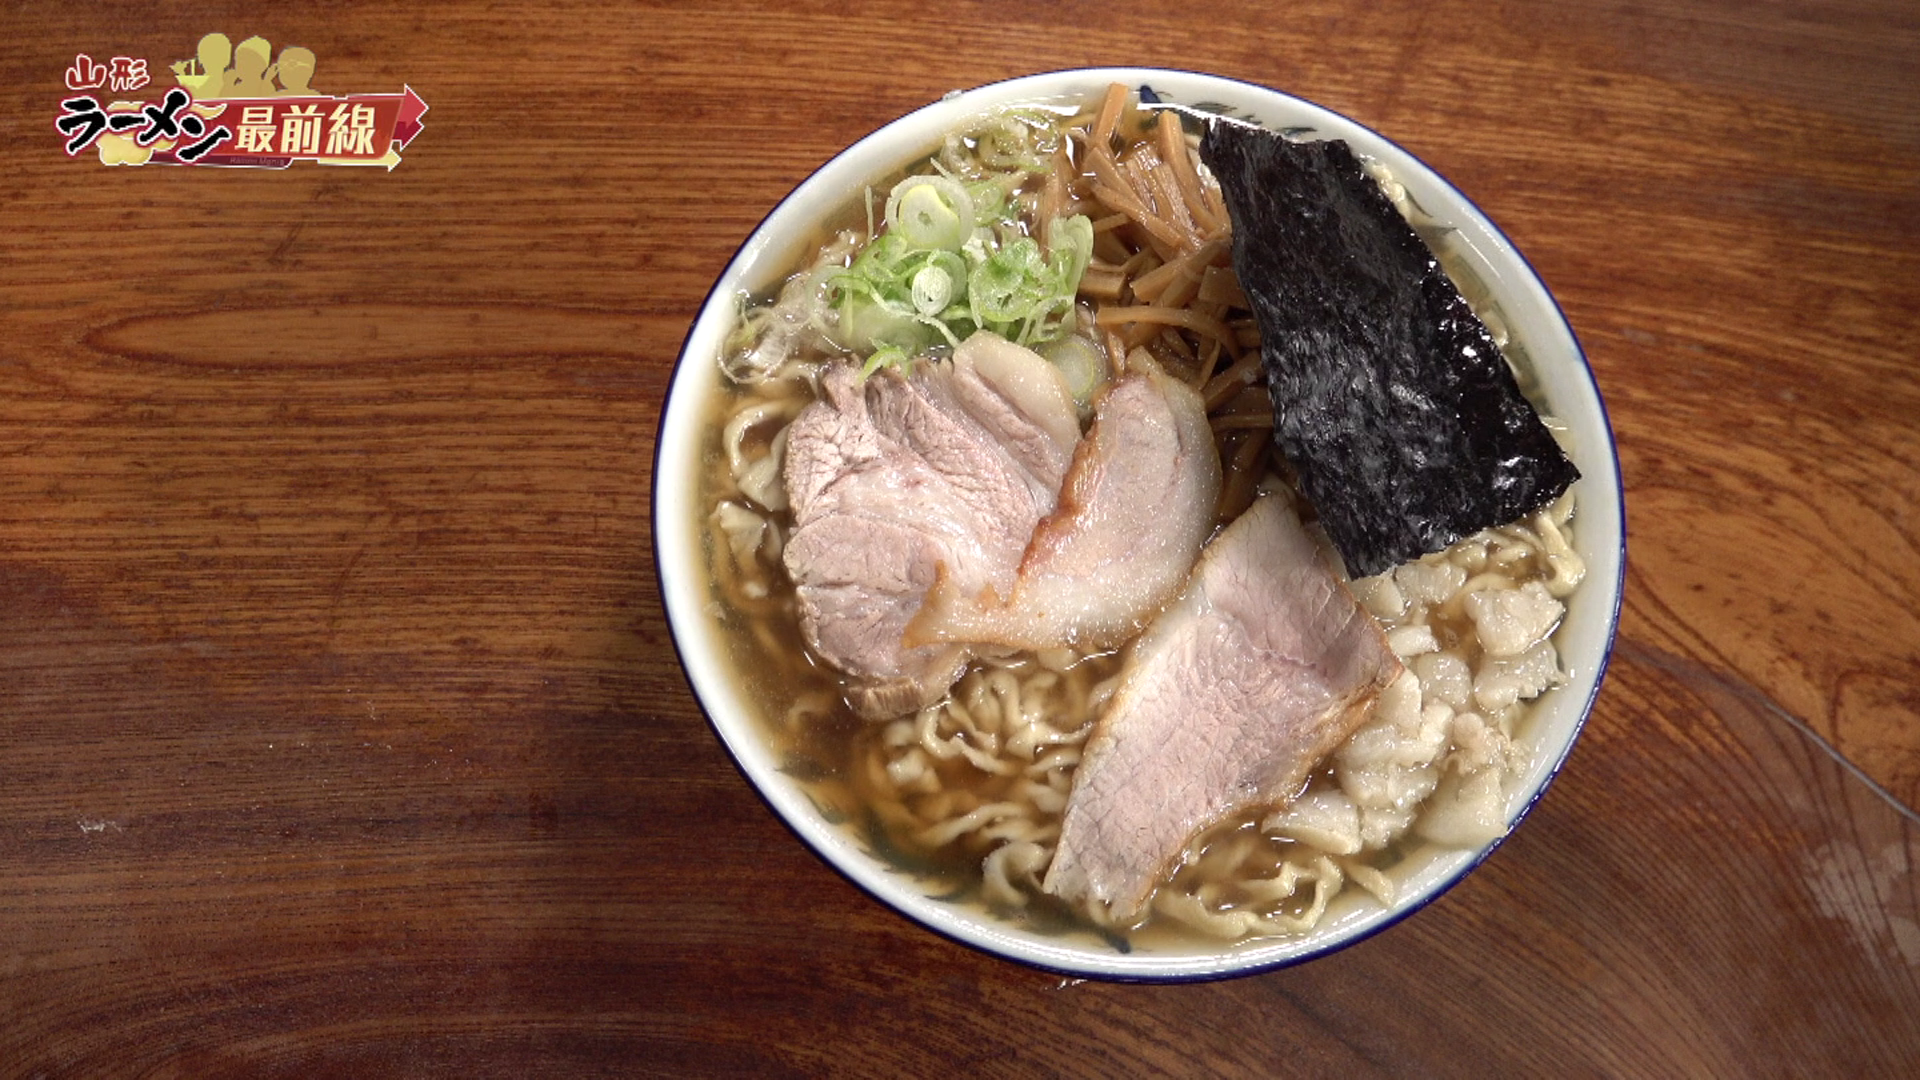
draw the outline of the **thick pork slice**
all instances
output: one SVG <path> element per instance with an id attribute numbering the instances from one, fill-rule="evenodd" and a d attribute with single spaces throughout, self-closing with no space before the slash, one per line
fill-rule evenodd
<path id="1" fill-rule="evenodd" d="M 1202 399 L 1190 387 L 1149 364 L 1108 386 L 1096 402 L 1093 426 L 1076 451 L 1057 508 L 1035 530 L 1011 589 L 980 589 L 955 577 L 943 577 L 929 594 L 923 611 L 908 627 L 908 641 L 917 645 L 964 642 L 1024 649 L 1112 647 L 1137 634 L 1182 587 L 1213 525 L 1222 472 Z"/>
<path id="2" fill-rule="evenodd" d="M 861 715 L 886 718 L 938 701 L 964 669 L 970 651 L 960 642 L 908 648 L 902 634 L 936 578 L 966 583 L 971 588 L 1009 588 L 1033 528 L 1054 507 L 1079 431 L 1072 397 L 1054 368 L 1036 355 L 988 335 L 965 342 L 950 363 L 921 363 L 911 379 L 886 370 L 862 382 L 851 366 L 835 366 L 822 377 L 822 399 L 801 412 L 789 429 L 785 478 L 796 527 L 784 551 L 784 562 L 797 588 L 802 632 L 817 655 L 848 676 L 848 700 Z"/>
<path id="3" fill-rule="evenodd" d="M 1062 833 L 1043 888 L 1071 901 L 1098 900 L 1122 921 L 1136 916 L 1177 857 L 1204 828 L 1245 807 L 1282 805 L 1296 796 L 1313 768 L 1358 725 L 1371 701 L 1402 669 L 1375 623 L 1322 563 L 1316 548 L 1285 501 L 1264 496 L 1208 546 L 1186 589 L 1133 646 L 1118 691 L 1087 745 L 1064 815 Z"/>

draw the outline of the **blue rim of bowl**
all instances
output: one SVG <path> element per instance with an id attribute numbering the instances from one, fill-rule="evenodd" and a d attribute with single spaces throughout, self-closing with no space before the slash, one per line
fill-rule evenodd
<path id="1" fill-rule="evenodd" d="M 1331 109 L 1283 91 L 1226 76 L 1187 69 L 1118 67 L 1052 70 L 993 81 L 955 92 L 885 122 L 814 167 L 763 215 L 738 246 L 696 308 L 669 378 L 656 426 L 650 506 L 654 574 L 675 655 L 692 697 L 737 771 L 774 817 L 821 861 L 870 898 L 936 935 L 968 948 L 1050 974 L 1110 982 L 1170 984 L 1208 982 L 1267 973 L 1301 964 L 1364 942 L 1433 903 L 1486 861 L 1518 828 L 1559 775 L 1590 718 L 1606 676 L 1617 637 L 1627 564 L 1627 528 L 1624 486 L 1610 415 L 1585 351 L 1557 299 L 1527 257 L 1480 207 L 1438 170 L 1388 136 Z M 689 349 L 707 311 L 723 289 L 738 289 L 734 272 L 767 224 L 807 185 L 834 162 L 900 124 L 968 97 L 1011 89 L 1017 84 L 1069 77 L 1125 83 L 1137 91 L 1163 76 L 1224 84 L 1246 92 L 1274 96 L 1356 128 L 1396 150 L 1452 193 L 1517 263 L 1550 306 L 1557 325 L 1564 330 L 1603 426 L 1615 498 L 1615 527 L 1620 538 L 1604 643 L 1592 684 L 1568 738 L 1524 805 L 1510 818 L 1505 832 L 1418 895 L 1398 904 L 1344 936 L 1309 949 L 1253 963 L 1182 972 L 1113 972 L 1060 965 L 1002 950 L 938 924 L 902 906 L 861 879 L 792 821 L 772 799 L 713 715 L 696 685 L 667 605 L 669 592 L 661 559 L 659 477 L 665 430 L 682 367 L 689 363 Z"/>

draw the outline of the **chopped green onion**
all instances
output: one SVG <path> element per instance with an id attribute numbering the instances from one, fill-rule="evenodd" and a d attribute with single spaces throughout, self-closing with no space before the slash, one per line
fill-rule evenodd
<path id="1" fill-rule="evenodd" d="M 956 177 L 934 163 L 932 173 L 911 175 L 894 186 L 887 200 L 884 226 L 846 267 L 826 279 L 836 319 L 823 332 L 849 352 L 877 354 L 892 348 L 910 356 L 927 349 L 955 345 L 978 330 L 989 329 L 1027 347 L 1043 344 L 1070 330 L 1079 282 L 1092 254 L 1092 222 L 1078 215 L 1045 223 L 1046 251 L 1031 234 L 1043 223 L 1024 221 L 1012 195 L 1032 169 L 1048 167 L 1055 145 L 1035 118 L 1004 114 L 979 132 L 979 161 L 1004 162 L 1012 168 L 969 169 Z"/>
<path id="2" fill-rule="evenodd" d="M 1061 372 L 1074 399 L 1083 414 L 1088 410 L 1095 393 L 1108 379 L 1108 361 L 1103 349 L 1086 337 L 1076 333 L 1066 335 L 1044 346 L 1040 351 L 1041 355 Z"/>
<path id="3" fill-rule="evenodd" d="M 939 266 L 930 264 L 922 268 L 914 274 L 911 285 L 914 306 L 921 315 L 936 316 L 948 308 L 954 291 L 952 276 Z"/>
<path id="4" fill-rule="evenodd" d="M 891 233 L 899 236 L 912 248 L 918 250 L 958 250 L 973 232 L 975 221 L 973 202 L 965 187 L 946 177 L 935 175 L 910 176 L 895 186 L 889 198 L 886 210 L 886 222 Z"/>
<path id="5" fill-rule="evenodd" d="M 1019 237 L 992 254 L 969 276 L 969 298 L 974 312 L 985 324 L 1008 323 L 1024 318 L 1031 313 L 1043 288 L 1039 273 L 1044 269 L 1037 242 L 1027 237 Z"/>
<path id="6" fill-rule="evenodd" d="M 907 351 L 896 346 L 886 346 L 874 351 L 863 366 L 860 375 L 862 382 L 884 367 L 893 367 L 905 374 L 911 371 L 911 357 Z"/>
<path id="7" fill-rule="evenodd" d="M 1076 292 L 1081 278 L 1091 259 L 1094 237 L 1092 222 L 1084 215 L 1075 215 L 1068 218 L 1054 218 L 1050 224 L 1048 236 L 1053 264 L 1062 281 L 1070 285 L 1071 292 Z"/>

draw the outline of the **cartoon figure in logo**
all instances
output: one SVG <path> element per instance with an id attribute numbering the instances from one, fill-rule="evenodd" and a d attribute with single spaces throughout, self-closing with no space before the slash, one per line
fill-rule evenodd
<path id="1" fill-rule="evenodd" d="M 232 77 L 228 68 L 233 56 L 232 42 L 224 35 L 216 32 L 205 35 L 198 44 L 195 60 L 175 62 L 171 67 L 178 84 L 190 92 L 195 100 L 208 100 L 224 96 Z"/>
<path id="2" fill-rule="evenodd" d="M 275 97 L 276 91 L 272 81 L 274 70 L 270 65 L 271 46 L 264 38 L 256 36 L 244 40 L 234 51 L 234 71 L 223 96 L 239 98 Z"/>
<path id="3" fill-rule="evenodd" d="M 320 94 L 308 85 L 315 69 L 315 54 L 304 47 L 290 46 L 282 49 L 276 67 L 280 84 L 284 88 L 279 91 L 279 96 L 312 96 Z"/>

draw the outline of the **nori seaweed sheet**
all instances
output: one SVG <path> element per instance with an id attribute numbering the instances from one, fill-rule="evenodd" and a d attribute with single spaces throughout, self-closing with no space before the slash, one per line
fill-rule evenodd
<path id="1" fill-rule="evenodd" d="M 1371 576 L 1489 527 L 1505 525 L 1546 507 L 1580 475 L 1525 399 L 1493 339 L 1429 250 L 1342 140 L 1296 143 L 1261 129 L 1215 120 L 1202 138 L 1201 157 L 1221 185 L 1233 225 L 1233 265 L 1262 332 L 1262 354 L 1275 414 L 1275 439 L 1353 576 Z"/>

